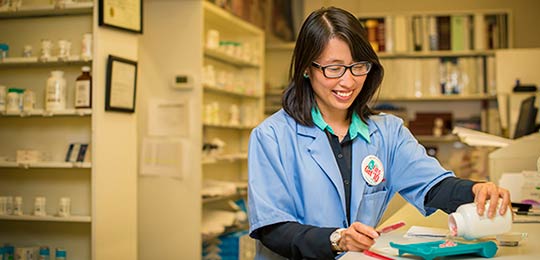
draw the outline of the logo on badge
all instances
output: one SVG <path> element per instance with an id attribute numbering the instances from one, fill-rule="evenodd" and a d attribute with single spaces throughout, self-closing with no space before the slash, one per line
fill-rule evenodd
<path id="1" fill-rule="evenodd" d="M 362 164 L 362 174 L 364 179 L 368 184 L 372 186 L 380 184 L 383 181 L 384 177 L 384 169 L 383 165 L 381 161 L 377 156 L 373 155 L 368 155 L 363 159 Z"/>

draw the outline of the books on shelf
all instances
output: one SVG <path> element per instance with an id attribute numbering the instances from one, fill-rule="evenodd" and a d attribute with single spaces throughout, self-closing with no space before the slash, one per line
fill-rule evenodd
<path id="1" fill-rule="evenodd" d="M 380 16 L 360 17 L 359 19 L 366 29 L 367 37 L 374 49 L 379 52 L 396 53 L 438 51 L 479 51 L 504 48 L 509 48 L 508 16 L 505 12 L 491 13 L 472 13 L 438 14 L 431 15 L 427 14 L 399 14 L 387 16 Z"/>
<path id="2" fill-rule="evenodd" d="M 385 98 L 406 97 L 430 97 L 446 95 L 456 95 L 469 96 L 491 94 L 495 93 L 490 90 L 494 87 L 495 75 L 492 68 L 489 63 L 487 67 L 490 70 L 486 72 L 484 66 L 485 57 L 448 57 L 438 58 L 435 57 L 431 58 L 386 59 L 380 60 L 385 70 L 385 76 L 382 83 L 381 90 L 381 97 Z M 486 87 L 486 83 L 492 84 Z M 488 61 L 492 57 L 488 57 Z"/>
<path id="3" fill-rule="evenodd" d="M 90 162 L 91 158 L 91 156 L 90 145 L 86 143 L 70 143 L 66 155 L 65 161 L 68 162 Z"/>

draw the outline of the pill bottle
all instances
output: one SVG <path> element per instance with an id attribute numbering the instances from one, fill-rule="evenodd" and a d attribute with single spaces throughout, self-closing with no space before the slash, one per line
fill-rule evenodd
<path id="1" fill-rule="evenodd" d="M 58 216 L 63 217 L 69 217 L 71 214 L 71 199 L 68 197 L 63 197 L 59 199 Z"/>
<path id="2" fill-rule="evenodd" d="M 77 77 L 75 87 L 75 108 L 91 108 L 92 104 L 92 78 L 90 74 L 90 67 L 85 65 L 82 69 L 82 74 Z"/>
<path id="3" fill-rule="evenodd" d="M 38 260 L 50 260 L 50 251 L 49 247 L 45 246 L 41 246 L 39 249 L 39 255 Z"/>
<path id="4" fill-rule="evenodd" d="M 6 109 L 6 102 L 7 90 L 6 86 L 0 85 L 0 113 L 5 111 Z"/>
<path id="5" fill-rule="evenodd" d="M 37 216 L 46 216 L 46 198 L 44 197 L 35 197 L 34 206 L 34 215 Z"/>
<path id="6" fill-rule="evenodd" d="M 90 33 L 85 33 L 83 35 L 81 47 L 81 58 L 85 61 L 91 60 L 92 58 L 92 34 Z"/>
<path id="7" fill-rule="evenodd" d="M 24 91 L 23 98 L 23 106 L 22 110 L 25 112 L 30 112 L 34 110 L 35 108 L 35 94 L 32 90 L 28 90 L 28 89 Z"/>
<path id="8" fill-rule="evenodd" d="M 66 81 L 63 76 L 64 72 L 59 70 L 51 71 L 51 76 L 48 78 L 47 83 L 45 97 L 45 108 L 47 111 L 51 111 L 66 110 Z"/>
<path id="9" fill-rule="evenodd" d="M 65 249 L 61 248 L 56 248 L 55 255 L 55 259 L 58 260 L 66 260 L 67 254 Z"/>
<path id="10" fill-rule="evenodd" d="M 18 196 L 14 197 L 13 207 L 13 211 L 12 213 L 13 215 L 17 215 L 19 216 L 23 215 L 23 209 L 22 211 L 23 204 L 23 200 L 21 196 Z"/>
<path id="11" fill-rule="evenodd" d="M 21 96 L 19 92 L 19 89 L 13 88 L 9 88 L 8 91 L 6 102 L 6 112 L 16 113 L 21 112 Z"/>
<path id="12" fill-rule="evenodd" d="M 462 237 L 468 240 L 476 239 L 482 237 L 502 234 L 510 231 L 512 224 L 512 219 L 511 210 L 507 210 L 504 215 L 498 214 L 500 205 L 497 208 L 495 216 L 492 218 L 488 218 L 487 213 L 490 201 L 488 201 L 485 206 L 485 212 L 481 217 L 477 212 L 477 207 L 475 203 L 470 203 L 459 206 L 455 212 L 449 215 L 448 224 L 452 235 Z"/>

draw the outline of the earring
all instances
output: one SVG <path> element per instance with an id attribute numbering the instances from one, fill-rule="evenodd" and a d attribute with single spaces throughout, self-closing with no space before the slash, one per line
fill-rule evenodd
<path id="1" fill-rule="evenodd" d="M 306 72 L 305 74 L 304 72 L 303 77 L 307 79 L 308 77 L 309 79 L 309 76 Z"/>

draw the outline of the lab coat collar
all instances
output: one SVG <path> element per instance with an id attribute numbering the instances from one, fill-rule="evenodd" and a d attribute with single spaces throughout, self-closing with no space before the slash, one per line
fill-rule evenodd
<path id="1" fill-rule="evenodd" d="M 350 139 L 352 140 L 358 135 L 362 137 L 368 143 L 370 143 L 370 133 L 369 126 L 360 119 L 359 115 L 354 111 L 351 119 L 351 123 L 349 127 L 349 131 Z M 327 130 L 331 133 L 335 135 L 333 130 L 324 120 L 320 111 L 317 107 L 313 107 L 311 111 L 312 118 L 315 125 L 324 131 Z"/>

